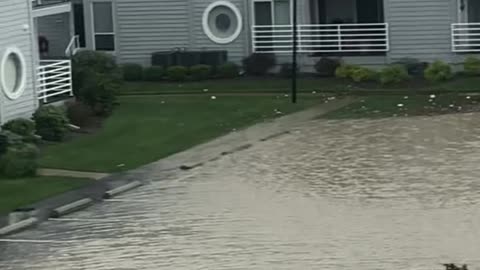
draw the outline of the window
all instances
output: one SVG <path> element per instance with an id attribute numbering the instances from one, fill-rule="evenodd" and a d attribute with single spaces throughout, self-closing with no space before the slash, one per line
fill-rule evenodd
<path id="1" fill-rule="evenodd" d="M 254 13 L 255 25 L 287 25 L 291 24 L 291 0 L 254 0 Z"/>
<path id="2" fill-rule="evenodd" d="M 94 46 L 95 50 L 106 51 L 115 51 L 115 38 L 113 16 L 112 6 L 112 2 L 92 2 L 93 18 Z"/>
<path id="3" fill-rule="evenodd" d="M 221 44 L 226 44 L 234 41 L 238 37 L 241 32 L 242 26 L 242 19 L 241 14 L 237 7 L 230 2 L 226 1 L 217 1 L 208 6 L 204 12 L 203 17 L 203 29 L 205 33 L 213 42 Z"/>
<path id="4" fill-rule="evenodd" d="M 26 69 L 25 60 L 20 50 L 16 48 L 12 47 L 5 50 L 1 60 L 0 67 L 0 85 L 3 91 L 8 98 L 12 100 L 18 99 L 23 93 L 25 89 L 26 77 Z"/>

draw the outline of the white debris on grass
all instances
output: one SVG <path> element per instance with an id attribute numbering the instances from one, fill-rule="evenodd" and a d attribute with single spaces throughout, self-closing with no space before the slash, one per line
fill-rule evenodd
<path id="1" fill-rule="evenodd" d="M 211 96 L 211 99 L 214 100 L 216 99 L 216 96 Z"/>
<path id="2" fill-rule="evenodd" d="M 454 107 L 454 104 L 450 104 L 449 107 L 452 108 Z"/>
<path id="3" fill-rule="evenodd" d="M 118 164 L 117 167 L 124 167 L 126 165 L 122 163 L 123 164 Z"/>
<path id="4" fill-rule="evenodd" d="M 466 99 L 471 99 L 471 97 L 470 96 L 466 96 Z"/>
<path id="5" fill-rule="evenodd" d="M 399 108 L 404 107 L 404 104 L 400 104 L 402 103 L 398 104 L 397 103 L 397 107 L 401 107 Z"/>
<path id="6" fill-rule="evenodd" d="M 161 103 L 162 104 L 164 104 L 166 102 L 162 100 Z"/>
<path id="7" fill-rule="evenodd" d="M 208 89 L 203 89 L 203 92 L 208 92 L 210 90 Z"/>
<path id="8" fill-rule="evenodd" d="M 430 96 L 431 99 L 435 99 L 436 97 L 436 95 L 432 94 Z"/>
<path id="9" fill-rule="evenodd" d="M 409 97 L 408 96 L 404 96 L 404 99 L 408 99 Z"/>
<path id="10" fill-rule="evenodd" d="M 284 97 L 289 97 L 289 95 L 287 94 L 285 94 Z"/>

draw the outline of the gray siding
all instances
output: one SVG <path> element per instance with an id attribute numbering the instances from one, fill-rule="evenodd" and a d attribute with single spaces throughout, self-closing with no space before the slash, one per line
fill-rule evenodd
<path id="1" fill-rule="evenodd" d="M 385 0 L 386 22 L 389 22 L 390 32 L 390 51 L 389 56 L 392 61 L 405 57 L 411 57 L 426 61 L 441 60 L 451 62 L 452 55 L 451 50 L 451 38 L 450 34 L 451 24 L 455 18 L 455 1 L 451 0 Z"/>
<path id="2" fill-rule="evenodd" d="M 65 57 L 65 51 L 70 41 L 70 14 L 67 13 L 59 14 L 37 18 L 38 34 L 46 37 L 49 42 L 49 57 Z"/>
<path id="3" fill-rule="evenodd" d="M 36 93 L 35 93 L 33 80 L 34 76 L 33 72 L 34 68 L 33 42 L 31 32 L 33 30 L 30 15 L 31 1 L 27 0 L 3 0 L 0 10 L 0 55 L 3 55 L 5 48 L 12 46 L 16 46 L 22 51 L 26 61 L 26 65 L 27 78 L 25 91 L 21 97 L 15 100 L 11 100 L 6 97 L 2 89 L 0 95 L 0 121 L 3 122 L 20 117 L 30 117 L 37 105 Z M 24 28 L 28 25 L 28 29 Z"/>
<path id="4" fill-rule="evenodd" d="M 248 32 L 250 27 L 248 15 L 248 6 L 247 1 L 239 0 L 230 1 L 239 9 L 242 15 L 243 22 L 242 31 L 237 39 L 228 44 L 218 44 L 209 39 L 203 30 L 202 21 L 203 14 L 208 5 L 216 0 L 196 0 L 191 2 L 193 10 L 191 18 L 192 42 L 192 49 L 197 50 L 227 50 L 228 52 L 229 61 L 240 63 L 242 59 L 249 53 L 249 37 Z"/>

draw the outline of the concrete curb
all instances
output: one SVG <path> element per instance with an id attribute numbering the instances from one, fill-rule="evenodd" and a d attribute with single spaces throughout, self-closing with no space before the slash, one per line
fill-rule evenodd
<path id="1" fill-rule="evenodd" d="M 93 203 L 93 200 L 89 198 L 85 198 L 65 205 L 57 208 L 53 210 L 50 216 L 50 217 L 55 218 L 71 213 L 75 211 L 83 209 L 89 206 Z"/>
<path id="2" fill-rule="evenodd" d="M 36 218 L 32 217 L 11 225 L 1 228 L 0 229 L 0 236 L 4 236 L 18 232 L 22 230 L 24 230 L 37 224 L 39 220 Z"/>
<path id="3" fill-rule="evenodd" d="M 106 191 L 103 197 L 104 199 L 108 199 L 118 195 L 127 191 L 131 190 L 140 186 L 143 185 L 140 181 L 134 181 L 127 184 L 116 188 L 111 190 Z"/>

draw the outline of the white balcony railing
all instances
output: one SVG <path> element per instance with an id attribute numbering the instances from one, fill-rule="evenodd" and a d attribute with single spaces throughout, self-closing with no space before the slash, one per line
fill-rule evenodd
<path id="1" fill-rule="evenodd" d="M 50 98 L 62 95 L 73 95 L 72 87 L 71 64 L 71 60 L 40 60 L 40 64 L 37 69 L 37 89 L 38 99 L 44 102 L 48 102 Z"/>
<path id="2" fill-rule="evenodd" d="M 451 28 L 452 42 L 452 51 L 457 52 L 480 52 L 480 23 L 454 23 Z"/>
<path id="3" fill-rule="evenodd" d="M 297 32 L 297 48 L 299 53 L 315 53 L 320 52 L 325 53 L 332 52 L 385 52 L 389 50 L 389 32 L 387 23 L 370 23 L 366 24 L 320 24 L 298 25 Z M 293 45 L 293 25 L 255 25 L 252 30 L 252 41 L 253 51 L 259 53 L 291 53 Z"/>
<path id="4" fill-rule="evenodd" d="M 65 56 L 69 58 L 70 58 L 76 54 L 76 53 L 80 48 L 80 40 L 78 35 L 76 35 L 72 37 L 65 51 Z"/>

